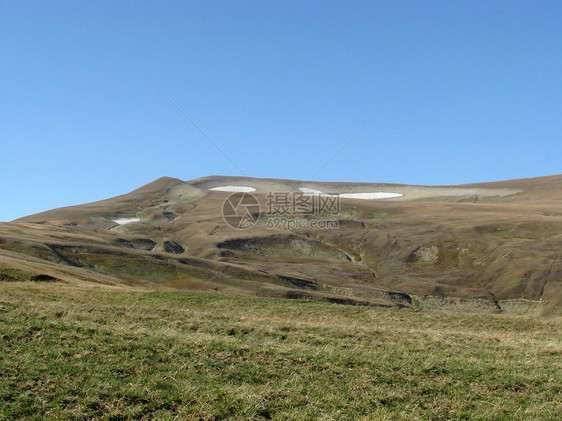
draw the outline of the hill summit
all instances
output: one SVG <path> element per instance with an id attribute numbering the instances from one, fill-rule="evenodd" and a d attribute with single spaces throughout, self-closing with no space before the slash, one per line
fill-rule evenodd
<path id="1" fill-rule="evenodd" d="M 166 176 L 124 195 L 102 201 L 47 211 L 0 225 L 0 281 L 43 280 L 66 282 L 92 282 L 148 288 L 214 291 L 227 294 L 310 299 L 345 304 L 526 314 L 546 314 L 562 312 L 562 175 L 456 186 L 421 186 L 373 183 L 338 183 L 214 176 L 185 181 Z"/>

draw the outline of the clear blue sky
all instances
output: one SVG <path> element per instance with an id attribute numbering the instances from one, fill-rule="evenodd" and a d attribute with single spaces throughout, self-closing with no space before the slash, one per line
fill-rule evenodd
<path id="1" fill-rule="evenodd" d="M 241 173 L 146 78 L 147 74 L 248 176 L 309 179 L 415 74 L 416 78 L 318 176 L 318 180 L 382 182 L 417 184 L 456 184 L 562 173 L 562 2 L 558 1 L 158 1 L 0 1 L 0 220 L 7 220 L 56 207 L 82 203 L 120 195 L 164 175 L 186 180 L 208 175 L 236 175 Z"/>

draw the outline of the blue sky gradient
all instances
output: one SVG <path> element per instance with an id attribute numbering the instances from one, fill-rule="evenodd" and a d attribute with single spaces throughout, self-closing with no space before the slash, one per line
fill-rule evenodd
<path id="1" fill-rule="evenodd" d="M 208 175 L 242 175 L 145 76 L 150 77 L 248 176 L 309 180 L 414 75 L 415 79 L 317 176 L 317 180 L 431 184 L 454 184 L 558 174 L 562 166 L 562 3 L 558 1 L 188 1 L 54 1 L 0 1 L 0 220 L 8 220 L 56 207 L 82 203 L 120 195 L 164 175 L 186 180 Z"/>

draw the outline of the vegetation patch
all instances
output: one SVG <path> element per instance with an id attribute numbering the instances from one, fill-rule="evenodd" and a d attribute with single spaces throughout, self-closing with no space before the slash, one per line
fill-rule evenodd
<path id="1" fill-rule="evenodd" d="M 0 265 L 0 282 L 21 282 L 30 280 L 31 275 L 30 273 L 4 265 Z"/>
<path id="2" fill-rule="evenodd" d="M 288 300 L 231 297 L 214 294 L 178 292 L 136 292 L 126 289 L 73 287 L 67 284 L 6 283 L 0 302 L 0 419 L 97 419 L 286 420 L 309 419 L 366 420 L 378 419 L 407 420 L 467 419 L 476 420 L 557 420 L 562 410 L 562 332 L 560 318 L 537 318 L 496 315 L 448 314 Z"/>

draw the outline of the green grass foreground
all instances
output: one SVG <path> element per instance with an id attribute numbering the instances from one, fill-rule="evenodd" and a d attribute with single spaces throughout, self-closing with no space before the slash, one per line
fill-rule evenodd
<path id="1" fill-rule="evenodd" d="M 558 420 L 562 410 L 562 335 L 560 318 L 533 318 L 498 315 L 453 314 L 348 306 L 300 301 L 235 297 L 187 292 L 134 292 L 130 290 L 4 281 L 0 298 L 0 419 L 182 419 L 205 420 L 237 419 L 408 420 L 470 419 L 475 420 Z"/>

